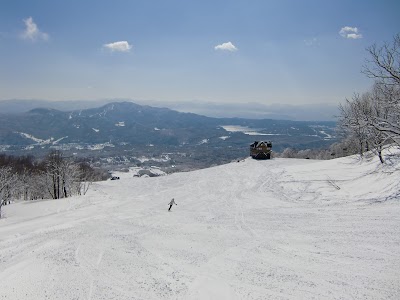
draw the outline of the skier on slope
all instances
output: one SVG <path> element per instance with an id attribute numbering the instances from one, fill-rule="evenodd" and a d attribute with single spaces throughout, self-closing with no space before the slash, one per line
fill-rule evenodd
<path id="1" fill-rule="evenodd" d="M 170 211 L 173 205 L 173 204 L 177 205 L 174 200 L 174 198 L 172 198 L 172 199 L 169 203 L 170 207 L 169 207 L 168 211 Z"/>

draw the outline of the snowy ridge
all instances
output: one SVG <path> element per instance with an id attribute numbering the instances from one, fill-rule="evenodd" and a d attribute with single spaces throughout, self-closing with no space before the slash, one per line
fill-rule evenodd
<path id="1" fill-rule="evenodd" d="M 198 145 L 207 144 L 209 141 L 209 139 L 205 139 L 201 140 L 198 144 Z"/>
<path id="2" fill-rule="evenodd" d="M 52 137 L 48 139 L 44 140 L 44 139 L 37 138 L 32 135 L 26 133 L 20 132 L 15 132 L 25 138 L 29 139 L 37 143 L 35 144 L 38 145 L 48 145 L 50 144 L 55 145 L 57 144 L 64 139 L 68 138 L 68 136 L 62 137 L 56 140 Z M 29 147 L 31 146 L 27 146 Z M 30 149 L 32 148 L 28 148 Z"/>
<path id="3" fill-rule="evenodd" d="M 51 144 L 56 145 L 57 144 L 64 139 L 68 138 L 68 136 L 64 136 L 66 137 L 62 137 L 52 142 L 54 143 Z"/>
<path id="4" fill-rule="evenodd" d="M 278 159 L 259 161 L 250 159 L 198 171 L 148 178 L 123 177 L 119 180 L 95 183 L 85 196 L 58 200 L 18 203 L 4 207 L 5 218 L 0 220 L 0 265 L 1 295 L 6 299 L 182 299 L 398 299 L 400 294 L 400 158 L 388 153 L 386 165 L 380 165 L 376 158 L 359 159 L 355 156 L 327 161 L 291 159 Z M 174 197 L 177 204 L 169 213 L 167 203 Z"/>
<path id="5" fill-rule="evenodd" d="M 48 138 L 50 139 L 45 140 L 38 138 L 37 138 L 32 135 L 26 133 L 20 132 L 15 132 L 21 135 L 23 137 L 32 140 L 38 144 L 41 145 L 50 144 L 53 140 L 53 138 Z"/>
<path id="6" fill-rule="evenodd" d="M 114 109 L 114 104 L 112 104 L 108 105 L 104 106 L 104 107 L 103 111 L 95 114 L 90 115 L 90 117 L 97 117 L 95 116 L 101 117 L 105 117 L 106 115 L 109 111 L 113 111 Z"/>

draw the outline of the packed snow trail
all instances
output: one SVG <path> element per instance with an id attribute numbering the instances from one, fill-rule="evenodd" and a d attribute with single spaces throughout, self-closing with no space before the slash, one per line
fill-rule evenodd
<path id="1" fill-rule="evenodd" d="M 375 160 L 358 162 L 355 157 L 324 161 L 281 159 L 257 161 L 251 159 L 197 171 L 150 178 L 134 178 L 121 175 L 121 180 L 95 183 L 85 196 L 67 199 L 19 203 L 3 207 L 6 218 L 0 220 L 0 299 L 346 299 L 400 299 L 400 184 L 398 180 L 400 173 L 397 163 L 383 167 Z M 178 204 L 168 213 L 168 203 L 173 197 Z"/>

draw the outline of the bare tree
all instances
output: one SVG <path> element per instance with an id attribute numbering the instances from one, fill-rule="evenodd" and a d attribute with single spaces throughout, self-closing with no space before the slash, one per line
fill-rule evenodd
<path id="1" fill-rule="evenodd" d="M 25 156 L 17 157 L 0 154 L 0 218 L 1 216 L 1 206 L 11 203 L 11 200 L 32 200 L 50 198 L 56 199 L 69 197 L 73 195 L 78 195 L 85 194 L 88 190 L 92 182 L 96 180 L 103 180 L 101 172 L 96 172 L 88 163 L 82 162 L 77 162 L 69 158 L 64 157 L 60 151 L 51 151 L 42 162 L 35 161 L 33 157 L 29 156 Z"/>
<path id="2" fill-rule="evenodd" d="M 368 92 L 361 95 L 356 94 L 351 101 L 347 100 L 345 105 L 340 105 L 339 110 L 340 108 L 341 115 L 339 119 L 339 125 L 349 136 L 353 136 L 359 142 L 359 153 L 362 157 L 364 151 L 369 151 L 371 150 L 377 154 L 381 162 L 384 162 L 382 155 L 383 148 L 390 146 L 393 141 L 390 135 L 388 135 L 383 124 L 389 121 L 391 114 L 391 110 L 389 106 L 383 104 L 381 100 L 382 96 L 379 86 L 378 85 L 370 92 Z"/>
<path id="3" fill-rule="evenodd" d="M 400 33 L 394 36 L 392 43 L 386 43 L 380 47 L 375 44 L 366 49 L 371 57 L 366 60 L 366 65 L 363 66 L 362 72 L 371 78 L 375 79 L 379 84 L 388 85 L 400 85 Z"/>
<path id="4" fill-rule="evenodd" d="M 63 167 L 63 181 L 64 193 L 64 197 L 75 195 L 81 195 L 81 171 L 79 165 L 73 161 L 69 160 L 65 160 Z"/>
<path id="5" fill-rule="evenodd" d="M 47 188 L 49 193 L 53 199 L 57 199 L 61 198 L 62 194 L 62 184 L 61 173 L 63 157 L 60 151 L 55 150 L 50 152 L 47 156 L 44 163 L 45 164 L 44 175 L 46 176 Z"/>
<path id="6" fill-rule="evenodd" d="M 31 200 L 46 199 L 51 197 L 51 195 L 48 191 L 48 187 L 46 175 L 45 177 L 42 172 L 41 174 L 33 174 L 29 176 L 29 180 L 28 182 L 30 186 L 29 193 L 29 199 Z"/>
<path id="7" fill-rule="evenodd" d="M 370 109 L 367 98 L 356 93 L 351 100 L 347 99 L 344 105 L 340 104 L 339 109 L 340 113 L 338 125 L 342 132 L 344 132 L 347 136 L 351 136 L 358 141 L 358 148 L 360 156 L 363 156 L 364 152 L 369 150 L 368 139 L 368 116 L 370 113 Z"/>
<path id="8" fill-rule="evenodd" d="M 400 86 L 393 85 L 389 85 L 375 84 L 371 94 L 372 100 L 374 103 L 376 112 L 371 120 L 371 124 L 375 130 L 380 132 L 390 141 L 395 143 L 400 146 Z"/>
<path id="9" fill-rule="evenodd" d="M 380 110 L 385 112 L 385 116 L 379 115 L 375 116 L 371 123 L 375 129 L 400 146 L 400 34 L 396 34 L 391 43 L 386 43 L 380 47 L 375 44 L 368 48 L 369 57 L 363 67 L 362 72 L 371 78 L 375 79 L 375 84 L 373 91 L 375 103 L 379 105 Z"/>
<path id="10" fill-rule="evenodd" d="M 11 200 L 12 187 L 16 180 L 16 175 L 12 172 L 12 168 L 7 166 L 3 166 L 1 167 L 0 168 L 0 218 L 2 217 L 1 210 L 2 206 L 7 204 L 7 202 Z"/>
<path id="11" fill-rule="evenodd" d="M 397 34 L 393 39 L 392 43 L 386 43 L 380 47 L 375 44 L 368 48 L 369 58 L 361 71 L 369 77 L 374 79 L 375 83 L 371 91 L 360 95 L 355 95 L 351 101 L 347 100 L 345 104 L 339 106 L 340 113 L 339 126 L 349 136 L 354 136 L 359 142 L 359 152 L 361 156 L 365 150 L 371 150 L 376 153 L 383 164 L 382 150 L 386 147 L 392 144 L 396 144 L 400 147 L 400 34 Z"/>
<path id="12" fill-rule="evenodd" d="M 368 117 L 368 123 L 370 142 L 372 146 L 372 150 L 377 153 L 381 162 L 383 162 L 382 151 L 384 148 L 390 146 L 393 142 L 398 144 L 400 135 L 400 117 L 397 104 L 392 105 L 395 97 L 394 90 L 395 86 L 389 85 L 375 84 L 371 92 L 367 94 L 371 108 L 371 112 Z"/>
<path id="13" fill-rule="evenodd" d="M 82 161 L 79 165 L 80 175 L 80 183 L 79 194 L 81 194 L 85 195 L 90 187 L 94 181 L 98 179 L 95 172 L 91 166 L 87 163 Z"/>
<path id="14" fill-rule="evenodd" d="M 96 173 L 94 169 L 87 163 L 83 162 L 77 162 L 71 159 L 62 156 L 61 151 L 52 151 L 47 157 L 44 162 L 45 167 L 44 170 L 45 180 L 47 184 L 47 190 L 53 199 L 65 198 L 74 195 L 86 194 L 93 181 L 98 180 L 102 180 L 101 173 Z"/>

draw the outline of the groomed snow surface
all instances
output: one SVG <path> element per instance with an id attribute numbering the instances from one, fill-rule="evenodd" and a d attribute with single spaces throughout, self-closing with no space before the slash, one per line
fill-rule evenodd
<path id="1" fill-rule="evenodd" d="M 400 164 L 393 156 L 384 167 L 375 159 L 358 160 L 357 156 L 326 161 L 279 159 L 260 161 L 249 159 L 203 170 L 150 178 L 125 177 L 120 180 L 95 183 L 85 196 L 65 199 L 17 203 L 3 207 L 5 218 L 0 220 L 0 299 L 264 299 L 400 299 Z M 168 202 L 174 197 L 177 204 L 168 213 Z"/>

